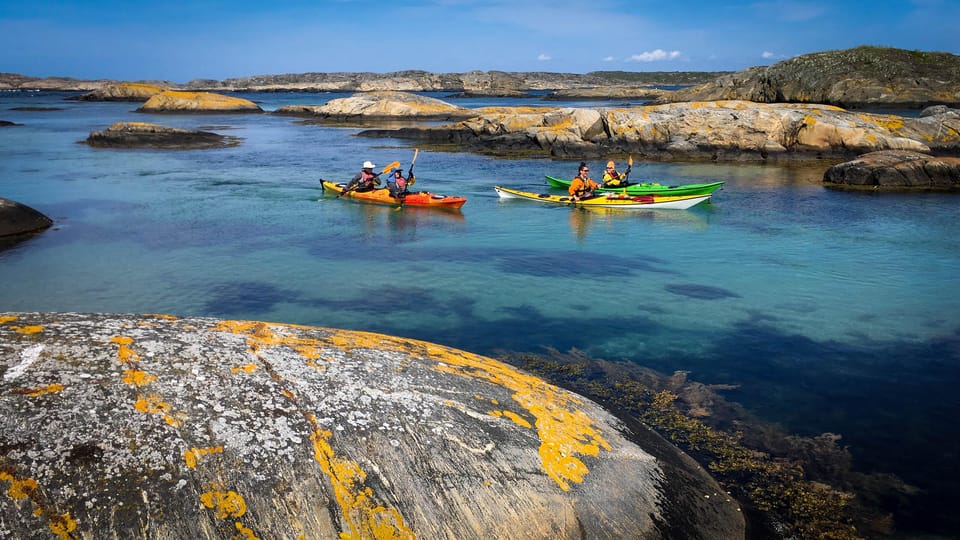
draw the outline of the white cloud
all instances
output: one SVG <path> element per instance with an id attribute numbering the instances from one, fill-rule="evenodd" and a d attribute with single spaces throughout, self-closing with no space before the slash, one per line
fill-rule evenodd
<path id="1" fill-rule="evenodd" d="M 547 55 L 548 54 L 541 53 L 537 58 L 538 61 L 548 61 L 552 59 L 551 56 Z"/>
<path id="2" fill-rule="evenodd" d="M 611 62 L 615 60 L 615 57 L 613 56 L 608 56 L 602 59 L 605 62 Z"/>
<path id="3" fill-rule="evenodd" d="M 672 51 L 668 52 L 661 49 L 657 49 L 655 50 L 632 55 L 627 61 L 650 62 L 668 60 L 673 60 L 681 56 L 681 51 Z"/>
<path id="4" fill-rule="evenodd" d="M 761 57 L 765 59 L 770 59 L 775 57 L 774 53 L 768 51 L 764 51 L 763 53 L 762 51 Z"/>

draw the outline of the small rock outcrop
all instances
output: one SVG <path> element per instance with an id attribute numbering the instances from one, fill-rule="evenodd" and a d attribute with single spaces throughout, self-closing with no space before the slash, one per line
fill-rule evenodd
<path id="1" fill-rule="evenodd" d="M 241 141 L 238 137 L 225 136 L 211 132 L 168 127 L 150 123 L 136 122 L 118 122 L 111 125 L 106 130 L 91 132 L 84 142 L 91 146 L 109 148 L 144 148 L 174 150 L 207 149 L 235 146 Z"/>
<path id="2" fill-rule="evenodd" d="M 7 127 L 22 126 L 23 124 L 16 123 L 11 121 L 4 120 L 0 120 L 0 127 Z"/>
<path id="3" fill-rule="evenodd" d="M 821 52 L 799 56 L 765 67 L 755 67 L 718 78 L 714 81 L 669 93 L 658 99 L 658 103 L 689 101 L 744 100 L 766 103 L 816 103 L 836 105 L 847 108 L 919 108 L 934 104 L 960 105 L 960 56 L 947 53 L 914 51 L 892 48 L 863 46 L 847 50 Z"/>
<path id="4" fill-rule="evenodd" d="M 51 226 L 53 222 L 49 217 L 30 207 L 14 201 L 0 197 L 0 238 L 29 234 L 43 230 Z"/>
<path id="5" fill-rule="evenodd" d="M 258 322 L 148 315 L 0 313 L 0 514 L 10 537 L 145 538 L 644 538 L 744 538 L 744 522 L 738 506 L 697 465 L 663 462 L 626 437 L 627 426 L 592 402 L 498 361 L 440 345 L 370 333 Z"/>
<path id="6" fill-rule="evenodd" d="M 160 113 L 258 113 L 263 112 L 261 108 L 253 102 L 246 99 L 205 92 L 189 92 L 166 90 L 152 96 L 141 106 L 135 111 L 139 112 Z"/>
<path id="7" fill-rule="evenodd" d="M 280 107 L 274 114 L 301 116 L 342 122 L 360 119 L 368 120 L 393 119 L 411 119 L 420 120 L 466 118 L 473 114 L 471 110 L 453 105 L 442 100 L 405 92 L 387 91 L 363 92 L 344 98 L 334 99 L 322 106 L 300 105 L 291 105 Z"/>
<path id="8" fill-rule="evenodd" d="M 109 84 L 90 92 L 74 98 L 81 101 L 112 101 L 135 102 L 146 102 L 153 96 L 167 90 L 164 87 L 152 84 L 144 83 L 123 82 L 115 84 Z"/>
<path id="9" fill-rule="evenodd" d="M 825 172 L 823 180 L 826 185 L 837 187 L 866 188 L 870 189 L 938 191 L 960 191 L 960 158 L 946 157 L 937 157 L 916 152 L 904 151 L 878 151 L 859 156 L 857 159 L 832 166 Z"/>

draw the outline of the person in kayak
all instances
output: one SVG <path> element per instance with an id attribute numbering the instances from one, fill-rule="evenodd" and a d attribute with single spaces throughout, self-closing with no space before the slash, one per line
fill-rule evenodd
<path id="1" fill-rule="evenodd" d="M 615 162 L 611 160 L 607 162 L 605 171 L 602 179 L 603 187 L 624 187 L 628 184 L 626 180 L 616 169 Z"/>
<path id="2" fill-rule="evenodd" d="M 593 180 L 589 178 L 589 167 L 585 162 L 581 162 L 579 168 L 577 176 L 573 178 L 568 190 L 569 194 L 574 201 L 591 198 L 594 196 L 594 190 L 601 186 Z"/>
<path id="3" fill-rule="evenodd" d="M 373 172 L 375 165 L 368 160 L 363 163 L 361 170 L 351 179 L 343 193 L 351 191 L 369 191 L 380 184 L 378 175 Z"/>
<path id="4" fill-rule="evenodd" d="M 402 168 L 398 167 L 393 170 L 393 178 L 387 181 L 387 187 L 391 195 L 391 196 L 402 199 L 407 193 L 407 186 L 408 182 L 406 178 L 403 177 L 402 172 L 403 174 Z"/>

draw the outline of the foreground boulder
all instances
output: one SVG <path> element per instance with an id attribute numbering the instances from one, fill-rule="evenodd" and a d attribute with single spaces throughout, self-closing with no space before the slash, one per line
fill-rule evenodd
<path id="1" fill-rule="evenodd" d="M 136 102 L 144 102 L 153 96 L 166 90 L 166 88 L 155 84 L 123 82 L 121 83 L 109 84 L 80 96 L 74 99 L 82 101 L 113 101 Z"/>
<path id="2" fill-rule="evenodd" d="M 85 142 L 93 147 L 172 149 L 177 150 L 222 148 L 239 145 L 240 139 L 236 137 L 225 136 L 211 132 L 168 127 L 150 123 L 136 122 L 118 122 L 111 125 L 106 130 L 91 132 Z"/>
<path id="3" fill-rule="evenodd" d="M 167 112 L 176 112 L 203 113 L 207 112 L 224 113 L 242 113 L 263 112 L 261 108 L 253 102 L 246 99 L 205 92 L 189 92 L 166 90 L 151 97 L 135 111 L 140 112 L 162 113 Z"/>
<path id="4" fill-rule="evenodd" d="M 936 157 L 921 153 L 905 151 L 880 151 L 861 155 L 857 159 L 829 167 L 824 176 L 823 180 L 826 185 L 838 187 L 868 188 L 872 189 L 960 191 L 960 158 Z"/>
<path id="5" fill-rule="evenodd" d="M 37 232 L 45 229 L 51 226 L 53 222 L 49 217 L 30 207 L 14 201 L 0 197 L 0 238 L 11 237 Z"/>
<path id="6" fill-rule="evenodd" d="M 914 51 L 891 48 L 865 46 L 847 50 L 821 52 L 799 56 L 768 66 L 762 66 L 719 77 L 714 81 L 668 93 L 657 100 L 661 103 L 687 101 L 744 100 L 768 103 L 778 102 L 831 104 L 847 108 L 919 108 L 933 104 L 960 104 L 960 56 L 947 53 Z"/>
<path id="7" fill-rule="evenodd" d="M 424 342 L 369 333 L 266 323 L 163 316 L 0 313 L 0 484 L 0 510 L 4 528 L 12 537 L 157 538 L 634 538 L 743 538 L 744 524 L 738 507 L 703 471 L 678 454 L 662 460 L 626 437 L 626 426 L 592 402 L 492 359 Z M 664 440 L 648 445 L 660 454 Z"/>

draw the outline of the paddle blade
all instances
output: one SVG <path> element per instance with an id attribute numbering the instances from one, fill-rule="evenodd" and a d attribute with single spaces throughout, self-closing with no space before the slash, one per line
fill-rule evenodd
<path id="1" fill-rule="evenodd" d="M 387 165 L 381 170 L 381 174 L 385 173 L 395 168 L 400 166 L 400 162 L 399 161 L 395 161 Z"/>
<path id="2" fill-rule="evenodd" d="M 628 166 L 632 166 L 633 164 L 633 159 L 631 154 L 628 158 Z"/>
<path id="3" fill-rule="evenodd" d="M 415 183 L 416 179 L 416 177 L 412 175 L 409 175 L 409 177 L 407 180 L 407 187 L 411 186 Z"/>
<path id="4" fill-rule="evenodd" d="M 411 162 L 411 168 L 412 168 L 416 161 L 417 157 L 419 153 L 419 149 L 415 147 L 415 151 Z"/>

